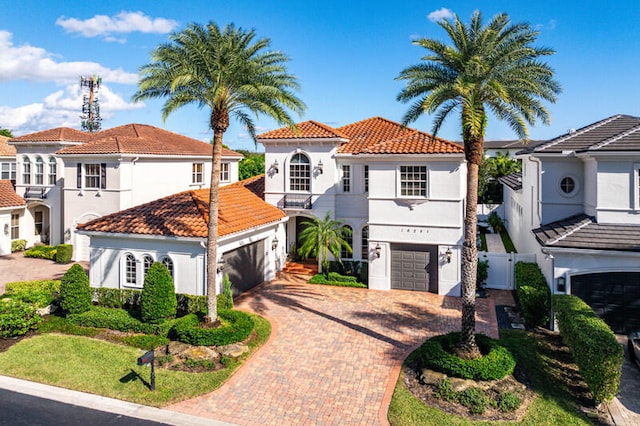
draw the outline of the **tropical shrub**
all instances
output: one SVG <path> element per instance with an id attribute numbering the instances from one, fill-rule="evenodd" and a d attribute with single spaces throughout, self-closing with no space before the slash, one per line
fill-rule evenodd
<path id="1" fill-rule="evenodd" d="M 481 334 L 476 334 L 476 341 L 483 356 L 475 359 L 463 359 L 453 354 L 453 350 L 460 340 L 460 332 L 454 332 L 437 336 L 426 341 L 419 349 L 419 355 L 422 367 L 441 372 L 449 376 L 467 379 L 487 381 L 501 379 L 507 375 L 512 374 L 516 364 L 515 359 L 506 347 L 499 345 L 497 341 Z"/>
<path id="2" fill-rule="evenodd" d="M 92 299 L 93 293 L 89 283 L 89 279 L 82 266 L 76 263 L 70 267 L 61 279 L 59 302 L 61 309 L 69 314 L 77 314 L 88 311 L 92 305 Z"/>
<path id="3" fill-rule="evenodd" d="M 11 253 L 25 250 L 27 242 L 26 240 L 22 239 L 18 239 L 16 240 L 12 240 L 11 243 Z"/>
<path id="4" fill-rule="evenodd" d="M 51 260 L 55 260 L 55 257 L 57 252 L 56 247 L 44 245 L 37 245 L 24 252 L 25 257 L 35 258 L 39 258 Z"/>
<path id="5" fill-rule="evenodd" d="M 592 308 L 575 295 L 554 295 L 553 300 L 556 317 L 563 340 L 568 346 L 577 365 L 583 379 L 589 388 L 596 404 L 610 400 L 615 396 L 619 386 L 624 353 L 622 346 L 618 343 L 614 334 L 606 323 L 596 315 Z"/>
<path id="6" fill-rule="evenodd" d="M 10 297 L 15 300 L 19 300 L 34 305 L 38 308 L 42 308 L 47 306 L 55 301 L 60 291 L 61 282 L 58 280 L 36 280 L 32 281 L 13 282 L 5 284 L 5 295 Z"/>
<path id="7" fill-rule="evenodd" d="M 190 314 L 184 317 L 175 320 L 175 325 L 172 331 L 177 340 L 189 344 L 199 346 L 221 346 L 242 341 L 246 339 L 253 330 L 254 326 L 253 319 L 246 312 L 227 310 L 219 310 L 218 317 L 229 324 L 224 326 L 213 328 L 208 328 L 200 327 L 200 319 L 198 315 Z"/>
<path id="8" fill-rule="evenodd" d="M 4 338 L 23 335 L 29 331 L 36 328 L 42 319 L 37 313 L 36 307 L 18 300 L 6 299 L 8 300 L 0 300 L 0 337 Z"/>
<path id="9" fill-rule="evenodd" d="M 547 325 L 549 321 L 550 301 L 550 290 L 547 284 L 546 280 L 539 267 L 536 263 L 517 262 L 515 268 L 515 282 L 516 292 L 526 325 L 530 328 Z"/>
<path id="10" fill-rule="evenodd" d="M 61 244 L 56 247 L 56 252 L 55 259 L 56 263 L 65 264 L 71 262 L 72 257 L 73 253 L 73 246 L 69 244 Z"/>
<path id="11" fill-rule="evenodd" d="M 144 322 L 153 323 L 159 323 L 165 320 L 176 316 L 177 302 L 175 291 L 171 275 L 165 265 L 159 262 L 154 262 L 147 272 L 144 282 L 141 299 L 141 317 Z"/>

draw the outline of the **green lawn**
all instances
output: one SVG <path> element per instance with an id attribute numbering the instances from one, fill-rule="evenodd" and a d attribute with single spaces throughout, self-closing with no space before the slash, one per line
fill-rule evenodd
<path id="1" fill-rule="evenodd" d="M 587 417 L 578 412 L 574 397 L 569 391 L 563 380 L 564 368 L 542 349 L 545 345 L 544 337 L 536 334 L 517 330 L 501 330 L 501 343 L 510 349 L 517 361 L 529 374 L 533 388 L 537 396 L 530 406 L 526 415 L 520 422 L 508 422 L 500 424 L 533 426 L 542 425 L 591 425 L 592 423 Z M 389 409 L 388 417 L 392 426 L 463 425 L 488 425 L 493 423 L 487 422 L 473 422 L 466 419 L 451 415 L 435 408 L 427 406 L 408 392 L 403 384 L 402 373 L 397 383 Z"/>
<path id="2" fill-rule="evenodd" d="M 231 360 L 223 370 L 204 373 L 190 373 L 156 368 L 156 391 L 149 391 L 150 367 L 136 365 L 136 360 L 145 351 L 131 347 L 106 342 L 88 337 L 58 334 L 43 334 L 18 342 L 7 351 L 0 354 L 0 374 L 71 389 L 152 406 L 162 406 L 209 392 L 219 387 L 259 347 L 267 341 L 271 331 L 270 323 L 260 316 L 252 315 L 255 322 L 256 338 L 249 343 L 251 351 L 237 360 Z"/>

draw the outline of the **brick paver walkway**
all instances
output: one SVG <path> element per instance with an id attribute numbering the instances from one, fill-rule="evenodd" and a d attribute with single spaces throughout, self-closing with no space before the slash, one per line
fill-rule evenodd
<path id="1" fill-rule="evenodd" d="M 403 361 L 410 352 L 428 337 L 460 328 L 460 299 L 427 293 L 400 291 L 379 291 L 308 285 L 291 278 L 257 286 L 235 303 L 238 308 L 255 312 L 269 319 L 273 327 L 272 338 L 227 383 L 212 393 L 173 405 L 168 409 L 243 425 L 374 425 L 387 424 L 387 408 Z M 491 299 L 478 299 L 478 330 L 493 337 L 497 337 L 494 303 Z"/>
<path id="2" fill-rule="evenodd" d="M 73 264 L 58 264 L 50 260 L 24 257 L 23 253 L 19 252 L 8 255 L 0 256 L 0 294 L 4 293 L 5 289 L 5 284 L 9 282 L 51 279 L 55 279 L 59 280 L 70 267 Z M 88 270 L 88 262 L 78 262 L 87 270 Z"/>

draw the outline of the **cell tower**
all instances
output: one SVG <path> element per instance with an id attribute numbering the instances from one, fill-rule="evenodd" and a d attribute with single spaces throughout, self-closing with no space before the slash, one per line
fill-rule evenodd
<path id="1" fill-rule="evenodd" d="M 91 133 L 98 132 L 101 127 L 101 121 L 99 103 L 98 99 L 96 95 L 100 87 L 102 79 L 95 75 L 94 76 L 80 77 L 80 88 L 88 88 L 88 94 L 83 95 L 83 102 L 81 120 L 81 126 L 83 130 Z"/>

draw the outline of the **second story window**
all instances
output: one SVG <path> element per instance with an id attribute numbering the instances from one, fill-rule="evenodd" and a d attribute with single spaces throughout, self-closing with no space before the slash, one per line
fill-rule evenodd
<path id="1" fill-rule="evenodd" d="M 56 160 L 53 156 L 49 158 L 48 179 L 48 184 L 51 185 L 56 185 L 57 177 L 57 165 Z"/>
<path id="2" fill-rule="evenodd" d="M 369 192 L 369 167 L 370 166 L 366 165 L 364 167 L 364 192 L 367 193 Z"/>
<path id="3" fill-rule="evenodd" d="M 34 175 L 35 181 L 34 183 L 37 185 L 43 185 L 44 181 L 44 164 L 42 158 L 38 157 L 36 158 L 35 167 L 35 171 Z"/>
<path id="4" fill-rule="evenodd" d="M 5 180 L 10 180 L 15 183 L 16 177 L 16 162 L 4 162 L 0 164 L 0 179 Z"/>
<path id="5" fill-rule="evenodd" d="M 351 184 L 351 170 L 350 165 L 343 165 L 342 168 L 342 191 L 345 192 L 350 192 Z"/>
<path id="6" fill-rule="evenodd" d="M 94 189 L 100 189 L 100 164 L 85 164 L 85 188 Z"/>
<path id="7" fill-rule="evenodd" d="M 290 190 L 295 191 L 310 191 L 310 161 L 306 155 L 299 153 L 292 157 L 290 165 Z"/>
<path id="8" fill-rule="evenodd" d="M 400 166 L 400 192 L 401 196 L 414 197 L 426 197 L 426 183 L 427 179 L 426 166 Z"/>
<path id="9" fill-rule="evenodd" d="M 203 163 L 193 163 L 192 166 L 192 184 L 202 184 L 203 182 Z"/>
<path id="10" fill-rule="evenodd" d="M 230 167 L 229 163 L 221 163 L 220 179 L 222 182 L 226 182 L 230 181 Z"/>
<path id="11" fill-rule="evenodd" d="M 31 182 L 31 164 L 28 158 L 26 156 L 24 159 L 23 157 L 22 172 L 22 183 L 27 185 L 32 183 Z"/>

